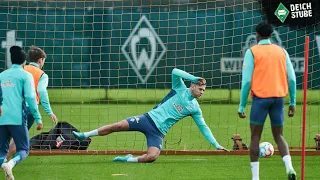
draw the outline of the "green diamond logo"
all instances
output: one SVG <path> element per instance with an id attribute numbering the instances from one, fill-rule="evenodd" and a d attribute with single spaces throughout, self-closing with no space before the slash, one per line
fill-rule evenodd
<path id="1" fill-rule="evenodd" d="M 280 3 L 274 14 L 276 15 L 279 20 L 283 23 L 286 19 L 289 14 L 289 10 L 281 3 Z"/>

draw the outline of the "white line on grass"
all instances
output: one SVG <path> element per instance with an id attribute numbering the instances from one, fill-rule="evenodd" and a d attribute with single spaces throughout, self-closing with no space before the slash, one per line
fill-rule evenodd
<path id="1" fill-rule="evenodd" d="M 126 174 L 111 174 L 111 176 L 129 176 Z"/>

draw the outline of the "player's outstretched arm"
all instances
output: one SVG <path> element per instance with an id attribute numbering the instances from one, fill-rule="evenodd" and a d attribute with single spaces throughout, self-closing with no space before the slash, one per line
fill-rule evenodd
<path id="1" fill-rule="evenodd" d="M 194 83 L 198 83 L 199 77 L 196 77 L 182 70 L 175 68 L 172 71 L 172 89 L 186 88 L 186 86 L 183 81 L 182 78 L 185 79 L 192 81 Z"/>
<path id="2" fill-rule="evenodd" d="M 290 59 L 289 55 L 285 49 L 284 51 L 286 55 L 286 64 L 288 80 L 288 84 L 290 97 L 290 102 L 288 115 L 289 117 L 293 117 L 296 109 L 295 110 L 296 102 L 296 77 L 293 66 Z"/>
<path id="3" fill-rule="evenodd" d="M 203 135 L 215 148 L 219 150 L 223 150 L 229 152 L 231 152 L 230 151 L 222 146 L 217 142 L 210 129 L 206 124 L 202 116 L 201 110 L 196 113 L 195 112 L 192 116 L 199 129 Z"/>
<path id="4" fill-rule="evenodd" d="M 244 112 L 244 110 L 246 106 L 248 98 L 251 85 L 253 71 L 254 69 L 254 61 L 252 53 L 250 49 L 249 48 L 246 52 L 242 69 L 242 81 L 241 94 L 239 107 L 238 112 L 240 118 L 245 118 L 246 116 Z"/>
<path id="5" fill-rule="evenodd" d="M 39 81 L 38 86 L 38 91 L 40 98 L 41 104 L 46 113 L 50 116 L 52 120 L 55 124 L 57 123 L 57 119 L 55 115 L 52 110 L 49 99 L 47 88 L 49 79 L 47 74 L 43 74 Z"/>
<path id="6" fill-rule="evenodd" d="M 28 72 L 24 83 L 24 95 L 27 102 L 29 106 L 31 114 L 32 114 L 35 120 L 38 125 L 37 130 L 41 130 L 43 126 L 40 113 L 38 109 L 38 106 L 36 102 L 36 97 L 34 85 L 34 81 L 32 75 L 29 73 Z"/>

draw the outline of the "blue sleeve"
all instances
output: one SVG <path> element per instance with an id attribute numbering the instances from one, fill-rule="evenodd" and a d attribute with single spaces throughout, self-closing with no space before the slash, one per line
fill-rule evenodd
<path id="1" fill-rule="evenodd" d="M 34 83 L 33 76 L 29 73 L 28 72 L 24 83 L 24 95 L 27 102 L 29 106 L 31 114 L 32 114 L 37 124 L 42 123 L 41 118 L 41 116 L 39 112 L 38 107 L 36 100 L 36 95 L 34 87 Z"/>
<path id="2" fill-rule="evenodd" d="M 201 110 L 199 109 L 196 113 L 192 114 L 192 117 L 200 130 L 203 135 L 210 143 L 211 144 L 217 149 L 218 149 L 220 145 L 219 144 L 216 140 L 212 133 L 210 129 L 206 124 L 203 118 Z"/>
<path id="3" fill-rule="evenodd" d="M 52 114 L 53 113 L 50 105 L 48 94 L 47 88 L 48 84 L 48 79 L 49 79 L 47 74 L 43 74 L 39 81 L 38 86 L 38 90 L 37 88 L 40 97 L 40 101 L 43 108 L 48 115 Z"/>
<path id="4" fill-rule="evenodd" d="M 172 89 L 185 89 L 186 87 L 186 86 L 183 81 L 182 78 L 192 81 L 194 83 L 198 83 L 198 78 L 182 70 L 175 68 L 174 68 L 172 72 Z"/>
<path id="5" fill-rule="evenodd" d="M 290 106 L 295 106 L 296 104 L 296 77 L 294 69 L 292 63 L 288 54 L 286 50 L 284 50 L 284 51 L 286 55 L 286 66 L 287 70 L 288 82 L 290 97 Z"/>
<path id="6" fill-rule="evenodd" d="M 3 102 L 3 97 L 2 93 L 1 80 L 0 83 L 0 106 L 2 106 Z"/>
<path id="7" fill-rule="evenodd" d="M 242 70 L 242 81 L 241 92 L 240 103 L 239 107 L 238 112 L 242 113 L 244 110 L 246 106 L 251 86 L 252 77 L 254 69 L 254 58 L 250 49 L 248 49 L 245 54 Z"/>

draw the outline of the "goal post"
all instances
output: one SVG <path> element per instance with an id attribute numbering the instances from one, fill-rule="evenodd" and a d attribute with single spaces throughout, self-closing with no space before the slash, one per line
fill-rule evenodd
<path id="1" fill-rule="evenodd" d="M 171 70 L 176 67 L 207 79 L 207 89 L 199 101 L 206 122 L 220 144 L 231 150 L 234 144 L 232 134 L 240 134 L 243 142 L 250 145 L 249 121 L 237 117 L 241 83 L 241 70 L 244 52 L 256 43 L 255 34 L 255 26 L 267 17 L 261 10 L 262 4 L 258 1 L 179 1 L 149 1 L 147 5 L 142 1 L 0 1 L 0 39 L 1 43 L 0 58 L 0 66 L 3 70 L 10 66 L 8 50 L 12 45 L 18 45 L 27 51 L 32 44 L 44 49 L 48 57 L 43 68 L 50 78 L 48 90 L 53 110 L 60 121 L 67 121 L 81 131 L 86 131 L 133 116 L 145 113 L 151 109 L 171 90 Z M 313 29 L 305 28 L 293 29 L 284 25 L 276 25 L 272 38 L 272 42 L 286 49 L 290 55 L 297 77 L 297 113 L 293 119 L 285 118 L 284 135 L 291 149 L 300 151 L 304 144 L 301 139 L 303 92 L 304 54 L 304 39 L 307 34 L 310 38 L 309 55 L 308 105 L 305 130 L 305 142 L 306 150 L 316 154 L 314 136 L 320 133 L 320 121 L 317 117 L 320 111 L 318 107 L 320 102 L 319 80 L 320 72 L 319 54 L 320 48 L 319 25 L 314 25 Z M 224 154 L 215 150 L 202 135 L 193 120 L 189 117 L 180 121 L 168 132 L 163 145 L 163 154 Z M 121 132 L 102 137 L 94 137 L 87 151 L 72 151 L 64 153 L 89 154 L 139 153 L 146 150 L 146 140 L 141 132 Z M 261 140 L 275 144 L 271 132 L 269 120 L 268 119 Z M 45 125 L 43 132 L 49 131 L 53 126 L 49 118 L 39 106 Z M 61 151 L 31 151 L 31 154 L 61 154 Z M 31 137 L 39 133 L 33 127 L 30 131 Z M 249 114 L 251 105 L 250 100 L 245 112 Z M 249 152 L 231 152 L 235 154 L 246 154 Z M 287 96 L 285 109 L 289 101 Z M 186 81 L 188 87 L 190 82 Z"/>

